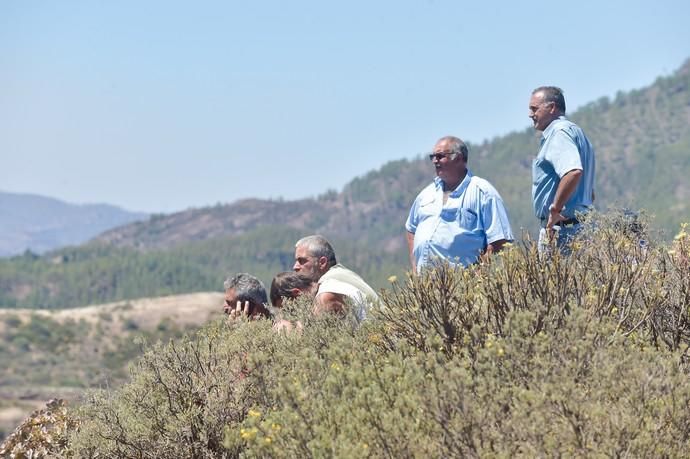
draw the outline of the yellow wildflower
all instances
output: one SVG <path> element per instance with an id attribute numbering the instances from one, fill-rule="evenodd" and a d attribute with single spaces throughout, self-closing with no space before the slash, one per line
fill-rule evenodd
<path id="1" fill-rule="evenodd" d="M 241 438 L 247 440 L 251 440 L 256 437 L 256 435 L 258 431 L 258 429 L 254 428 L 250 429 L 242 429 L 240 430 L 241 436 Z"/>

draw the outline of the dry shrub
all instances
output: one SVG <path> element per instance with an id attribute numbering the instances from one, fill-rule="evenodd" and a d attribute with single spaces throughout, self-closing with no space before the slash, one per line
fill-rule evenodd
<path id="1" fill-rule="evenodd" d="M 277 342 L 273 339 L 269 324 L 263 321 L 247 322 L 230 327 L 220 321 L 210 325 L 195 335 L 177 342 L 159 343 L 150 348 L 131 370 L 132 381 L 117 391 L 93 391 L 77 414 L 85 422 L 72 440 L 71 447 L 77 457 L 137 458 L 232 457 L 238 453 L 222 446 L 223 429 L 242 420 L 250 406 L 262 403 L 255 379 L 247 376 L 254 371 L 253 362 L 248 356 L 261 352 L 271 353 Z"/>
<path id="2" fill-rule="evenodd" d="M 488 263 L 460 271 L 442 267 L 397 283 L 382 295 L 382 306 L 363 327 L 338 318 L 313 319 L 307 315 L 309 305 L 304 301 L 285 311 L 288 318 L 305 322 L 302 333 L 274 333 L 267 322 L 247 322 L 231 328 L 216 323 L 180 343 L 153 346 L 133 369 L 131 382 L 119 390 L 93 394 L 79 413 L 80 431 L 71 440 L 71 450 L 78 457 L 538 457 L 554 456 L 680 457 L 690 448 L 690 385 L 687 381 L 687 356 L 689 344 L 689 241 L 683 230 L 670 246 L 640 245 L 641 231 L 631 231 L 627 214 L 591 219 L 590 226 L 568 256 L 541 257 L 529 239 L 513 246 Z"/>
<path id="3" fill-rule="evenodd" d="M 32 458 L 56 458 L 63 457 L 68 440 L 68 433 L 77 427 L 77 422 L 68 414 L 65 402 L 60 399 L 53 399 L 48 402 L 45 408 L 35 411 L 21 424 L 15 430 L 0 446 L 0 457 L 13 459 Z"/>

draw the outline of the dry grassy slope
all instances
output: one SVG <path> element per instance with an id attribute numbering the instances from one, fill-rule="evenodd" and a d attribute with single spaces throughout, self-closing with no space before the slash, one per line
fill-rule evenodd
<path id="1" fill-rule="evenodd" d="M 180 327 L 199 326 L 215 318 L 221 317 L 223 294 L 214 292 L 203 292 L 199 293 L 124 301 L 105 304 L 58 310 L 26 309 L 0 309 L 0 337 L 7 327 L 4 318 L 11 316 L 16 316 L 27 323 L 32 315 L 46 316 L 62 323 L 70 319 L 77 322 L 84 320 L 92 324 L 96 324 L 109 314 L 112 318 L 109 330 L 117 332 L 126 321 L 133 321 L 141 330 L 151 330 L 163 320 L 168 318 Z M 121 326 L 112 327 L 112 322 Z"/>
<path id="2" fill-rule="evenodd" d="M 124 301 L 107 304 L 59 310 L 0 309 L 0 342 L 4 342 L 8 326 L 5 319 L 11 316 L 18 317 L 23 323 L 28 323 L 33 315 L 49 317 L 60 324 L 70 320 L 77 322 L 83 320 L 92 325 L 92 335 L 84 337 L 78 346 L 82 347 L 85 358 L 107 348 L 108 344 L 126 333 L 131 335 L 132 331 L 127 329 L 127 325 L 136 324 L 137 330 L 152 330 L 163 320 L 168 319 L 181 328 L 198 327 L 214 319 L 222 317 L 222 308 L 223 294 L 214 292 L 199 293 Z M 34 410 L 43 406 L 51 398 L 77 399 L 82 391 L 71 387 L 60 387 L 0 386 L 0 430 L 10 431 Z M 103 330 L 107 332 L 97 336 L 97 330 Z"/>

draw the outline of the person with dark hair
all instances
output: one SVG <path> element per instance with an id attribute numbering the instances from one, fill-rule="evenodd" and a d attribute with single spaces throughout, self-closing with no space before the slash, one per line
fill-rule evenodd
<path id="1" fill-rule="evenodd" d="M 368 309 L 378 301 L 378 295 L 359 275 L 337 263 L 335 253 L 331 244 L 321 235 L 312 235 L 300 239 L 295 246 L 295 262 L 293 267 L 294 271 L 307 275 L 318 284 L 315 300 L 314 313 L 318 315 L 325 312 L 342 313 L 347 312 L 348 301 L 355 305 L 354 314 L 358 321 L 364 320 Z"/>
<path id="2" fill-rule="evenodd" d="M 245 315 L 251 319 L 264 318 L 270 318 L 271 314 L 267 306 L 268 302 L 266 291 L 262 282 L 252 275 L 245 273 L 239 273 L 225 280 L 224 284 L 225 292 L 225 297 L 223 309 L 230 319 L 234 319 L 240 316 Z"/>
<path id="3" fill-rule="evenodd" d="M 529 116 L 532 120 L 535 129 L 542 132 L 540 149 L 533 163 L 532 181 L 532 195 L 535 214 L 541 223 L 539 242 L 539 248 L 543 253 L 553 239 L 562 252 L 567 253 L 570 241 L 581 231 L 581 217 L 591 209 L 594 199 L 595 153 L 593 147 L 581 128 L 566 118 L 565 114 L 566 110 L 565 98 L 561 89 L 553 86 L 540 86 L 533 91 L 529 103 Z"/>
<path id="4" fill-rule="evenodd" d="M 270 297 L 272 305 L 276 308 L 281 308 L 283 304 L 283 300 L 287 298 L 292 299 L 296 298 L 302 294 L 306 294 L 313 293 L 316 284 L 311 276 L 303 273 L 292 271 L 278 273 L 273 279 L 270 288 Z"/>
<path id="5" fill-rule="evenodd" d="M 418 272 L 439 262 L 446 262 L 453 266 L 459 265 L 466 266 L 477 262 L 482 254 L 488 255 L 500 251 L 507 242 L 512 241 L 513 237 L 506 210 L 500 195 L 489 182 L 474 175 L 467 169 L 468 149 L 465 143 L 457 137 L 447 136 L 438 140 L 429 158 L 434 166 L 436 174 L 434 181 L 420 192 L 413 203 L 406 224 L 408 249 L 412 272 Z"/>

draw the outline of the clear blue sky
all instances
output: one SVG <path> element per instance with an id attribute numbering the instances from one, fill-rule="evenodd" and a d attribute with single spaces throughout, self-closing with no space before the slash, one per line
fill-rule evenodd
<path id="1" fill-rule="evenodd" d="M 395 159 L 412 158 L 429 150 L 438 137 L 451 133 L 474 143 L 529 126 L 526 109 L 531 89 L 546 83 L 563 87 L 570 111 L 598 98 L 651 84 L 658 76 L 669 75 L 690 56 L 690 3 L 686 0 L 540 2 L 498 1 L 249 1 L 51 1 L 7 0 L 0 2 L 0 190 L 41 194 L 77 203 L 106 202 L 134 210 L 168 212 L 251 197 L 292 199 L 317 195 Z"/>

